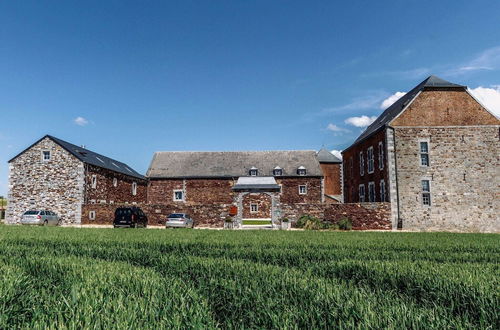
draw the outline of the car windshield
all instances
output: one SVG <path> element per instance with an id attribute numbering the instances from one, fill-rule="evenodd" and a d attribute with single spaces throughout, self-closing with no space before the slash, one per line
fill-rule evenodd
<path id="1" fill-rule="evenodd" d="M 118 216 L 122 216 L 131 215 L 131 209 L 125 208 L 121 209 L 117 209 L 115 212 L 115 215 Z"/>
<path id="2" fill-rule="evenodd" d="M 184 214 L 171 214 L 167 217 L 170 218 L 183 218 L 184 216 Z"/>
<path id="3" fill-rule="evenodd" d="M 39 213 L 39 211 L 28 211 L 23 214 L 25 215 L 35 215 Z"/>

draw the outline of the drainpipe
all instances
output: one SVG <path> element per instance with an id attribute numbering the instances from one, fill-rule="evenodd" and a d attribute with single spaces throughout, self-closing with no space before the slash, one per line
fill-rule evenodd
<path id="1" fill-rule="evenodd" d="M 396 147 L 396 141 L 395 130 L 393 127 L 389 126 L 388 125 L 388 129 L 391 129 L 392 131 L 394 150 L 394 157 L 395 177 L 396 190 L 397 206 L 397 229 L 402 229 L 402 221 L 400 217 L 400 197 L 399 193 L 398 176 L 397 164 Z"/>

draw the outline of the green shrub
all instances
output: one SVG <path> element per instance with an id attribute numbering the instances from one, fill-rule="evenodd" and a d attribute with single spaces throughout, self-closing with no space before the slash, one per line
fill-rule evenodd
<path id="1" fill-rule="evenodd" d="M 351 230 L 352 228 L 352 221 L 347 217 L 343 217 L 338 221 L 338 225 L 339 229 L 344 230 Z"/>

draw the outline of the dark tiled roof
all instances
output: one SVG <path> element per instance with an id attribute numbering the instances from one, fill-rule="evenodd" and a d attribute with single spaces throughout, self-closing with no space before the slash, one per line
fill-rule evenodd
<path id="1" fill-rule="evenodd" d="M 49 135 L 46 135 L 32 145 L 10 160 L 8 161 L 10 162 L 22 154 L 40 141 L 47 137 L 59 145 L 78 159 L 84 163 L 92 165 L 110 170 L 129 176 L 145 180 L 146 178 L 142 175 L 137 172 L 127 165 L 123 163 L 102 155 L 94 152 Z"/>
<path id="2" fill-rule="evenodd" d="M 420 92 L 426 88 L 466 88 L 466 86 L 455 84 L 442 79 L 433 75 L 427 78 L 386 109 L 355 141 L 353 145 L 368 137 L 379 130 L 381 128 L 388 124 L 402 112 L 405 108 L 417 95 Z"/>
<path id="3" fill-rule="evenodd" d="M 253 167 L 257 167 L 259 176 L 272 176 L 274 168 L 278 166 L 283 170 L 283 176 L 298 176 L 297 170 L 300 166 L 304 166 L 307 172 L 307 176 L 321 176 L 323 175 L 316 157 L 316 151 L 312 150 L 307 150 L 299 151 L 296 150 L 292 151 L 248 151 L 226 152 L 156 152 L 153 157 L 152 161 L 147 173 L 147 176 L 151 178 L 189 178 L 232 177 L 249 176 L 249 170 Z"/>
<path id="4" fill-rule="evenodd" d="M 318 161 L 321 163 L 342 163 L 342 162 L 339 158 L 334 155 L 329 151 L 324 148 L 322 148 L 317 154 Z"/>

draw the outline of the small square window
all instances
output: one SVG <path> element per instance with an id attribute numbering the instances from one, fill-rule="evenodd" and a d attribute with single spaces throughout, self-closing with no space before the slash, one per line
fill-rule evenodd
<path id="1" fill-rule="evenodd" d="M 94 211 L 90 211 L 89 214 L 89 220 L 95 220 L 96 216 L 96 212 Z"/>
<path id="2" fill-rule="evenodd" d="M 176 201 L 184 201 L 184 195 L 183 190 L 174 190 L 173 200 Z"/>
<path id="3" fill-rule="evenodd" d="M 256 169 L 250 169 L 249 174 L 251 176 L 257 176 L 258 174 L 258 170 Z"/>
<path id="4" fill-rule="evenodd" d="M 304 195 L 307 194 L 307 186 L 305 185 L 299 185 L 299 193 L 300 195 Z"/>
<path id="5" fill-rule="evenodd" d="M 45 161 L 50 161 L 51 159 L 51 152 L 47 150 L 43 150 L 45 151 L 42 151 L 42 160 Z"/>
<path id="6" fill-rule="evenodd" d="M 257 213 L 258 211 L 258 204 L 254 203 L 251 203 L 250 206 L 250 212 L 253 213 Z"/>
<path id="7" fill-rule="evenodd" d="M 282 169 L 274 169 L 273 171 L 273 175 L 276 176 L 282 176 Z"/>

